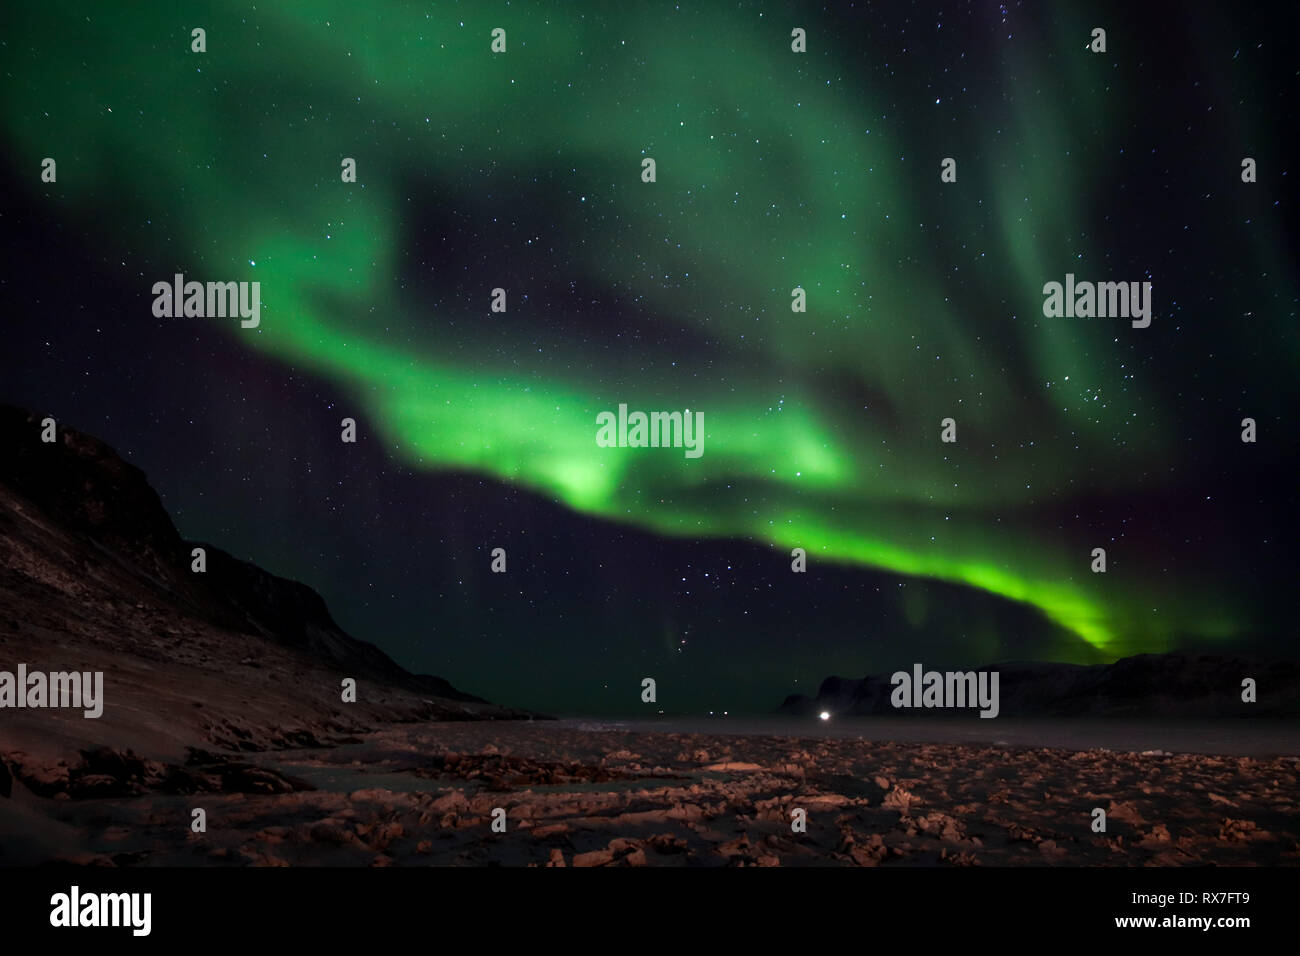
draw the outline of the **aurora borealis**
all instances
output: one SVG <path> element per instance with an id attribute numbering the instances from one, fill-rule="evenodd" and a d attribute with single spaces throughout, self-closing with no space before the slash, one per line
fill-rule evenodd
<path id="1" fill-rule="evenodd" d="M 10 348 L 0 367 L 0 398 L 54 411 L 137 454 L 182 529 L 316 587 L 356 634 L 485 695 L 553 708 L 616 707 L 582 688 L 610 675 L 696 671 L 689 704 L 701 707 L 743 653 L 755 677 L 739 698 L 755 708 L 793 680 L 911 660 L 920 627 L 954 659 L 1037 654 L 1086 662 L 1187 646 L 1285 647 L 1279 606 L 1296 564 L 1282 526 L 1294 513 L 1295 247 L 1288 247 L 1289 159 L 1278 144 L 1295 103 L 1280 30 L 1263 14 L 1225 22 L 1214 12 L 1030 11 L 1016 4 L 915 13 L 793 13 L 774 5 L 580 5 L 303 3 L 149 4 L 4 10 L 2 136 L 17 204 L 8 220 Z M 1043 317 L 1042 285 L 1067 275 L 1153 283 L 1153 323 L 1144 330 L 1118 319 Z M 180 272 L 198 279 L 261 282 L 261 324 L 151 316 L 149 287 Z M 619 407 L 704 410 L 704 455 L 597 445 L 596 415 Z M 577 640 L 589 660 L 533 693 L 491 678 L 503 655 L 525 671 L 567 649 L 565 634 L 631 619 L 627 635 Z M 779 629 L 748 640 L 745 574 L 766 561 L 759 608 Z M 485 553 L 500 542 L 513 553 L 509 595 L 494 595 Z M 611 547 L 625 531 L 692 569 L 642 571 L 645 546 Z M 730 582 L 705 613 L 684 599 L 706 569 Z M 344 415 L 362 423 L 364 466 L 335 440 Z M 1012 642 L 989 622 L 1028 611 L 1042 626 Z M 439 641 L 479 640 L 482 649 L 429 649 L 428 622 L 440 617 Z M 689 584 L 675 597 L 636 589 L 659 575 Z M 724 609 L 728 638 L 684 664 L 709 634 Z M 582 555 L 625 561 L 610 584 Z M 790 575 L 790 549 L 808 550 L 807 580 Z M 899 592 L 864 610 L 849 590 Z M 1090 28 L 1107 27 L 1109 52 L 1087 52 Z M 1240 182 L 1241 157 L 1258 159 L 1259 182 Z M 808 54 L 790 52 L 793 26 L 808 29 Z M 1258 444 L 1240 442 L 1244 416 L 1259 422 Z M 1107 574 L 1088 570 L 1093 547 L 1107 549 Z M 938 441 L 943 418 L 957 420 L 957 443 Z M 190 52 L 191 28 L 206 29 L 207 53 Z M 39 181 L 42 158 L 57 159 L 57 182 Z M 957 159 L 957 182 L 940 182 L 942 158 Z M 489 51 L 492 28 L 507 30 L 507 52 Z M 340 162 L 356 159 L 357 183 L 340 182 Z M 793 288 L 807 290 L 807 312 L 790 311 Z M 507 290 L 507 312 L 488 310 L 496 287 Z M 656 159 L 657 181 L 641 182 L 642 158 Z M 536 527 L 520 537 L 520 494 Z"/>

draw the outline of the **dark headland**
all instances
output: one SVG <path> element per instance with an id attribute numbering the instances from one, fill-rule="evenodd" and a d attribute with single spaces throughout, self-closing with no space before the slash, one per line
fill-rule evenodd
<path id="1" fill-rule="evenodd" d="M 999 718 L 1089 718 L 1106 717 L 1151 719 L 1228 718 L 1300 718 L 1300 663 L 1231 655 L 1227 654 L 1177 653 L 1135 655 L 1107 664 L 1086 665 L 1014 661 L 973 668 L 924 667 L 923 673 L 936 672 L 947 680 L 948 674 L 998 674 Z M 778 708 L 779 713 L 802 716 L 824 713 L 846 716 L 954 717 L 954 710 L 947 707 L 896 707 L 892 701 L 903 682 L 892 680 L 895 673 L 913 674 L 913 665 L 858 679 L 830 676 L 823 681 L 815 697 L 792 693 Z"/>
<path id="2" fill-rule="evenodd" d="M 242 753 L 326 744 L 348 739 L 383 723 L 528 718 L 535 715 L 491 704 L 438 677 L 409 673 L 372 643 L 354 638 L 338 627 L 318 592 L 234 557 L 212 544 L 183 540 L 143 473 L 93 436 L 60 425 L 54 443 L 41 442 L 41 416 L 8 405 L 0 410 L 0 672 L 103 672 L 103 716 L 87 720 L 80 709 L 0 709 L 0 754 L 18 778 L 46 795 L 91 786 L 98 792 L 126 792 L 160 783 L 151 777 L 194 763 L 194 753 Z M 356 703 L 343 702 L 343 679 L 357 684 Z M 205 551 L 206 571 L 192 571 L 193 549 Z M 145 755 L 160 762 L 147 774 L 137 765 Z M 131 750 L 135 776 L 119 756 Z"/>

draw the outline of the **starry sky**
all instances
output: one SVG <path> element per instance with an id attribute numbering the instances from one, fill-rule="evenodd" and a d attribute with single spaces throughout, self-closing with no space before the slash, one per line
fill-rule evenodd
<path id="1" fill-rule="evenodd" d="M 181 531 L 320 590 L 342 626 L 400 661 L 499 702 L 573 714 L 641 714 L 640 678 L 655 677 L 665 712 L 763 711 L 829 675 L 1031 658 L 1086 662 L 1181 648 L 1292 655 L 1295 497 L 1296 247 L 1287 130 L 1295 128 L 1294 10 L 1172 5 L 832 4 L 193 3 L 144 2 L 109 12 L 102 4 L 8 5 L 0 16 L 0 126 L 7 177 L 0 396 L 102 437 L 148 474 Z M 1070 273 L 1082 280 L 1152 282 L 1153 323 L 1139 330 L 1120 318 L 1044 318 L 1042 285 Z M 597 446 L 596 415 L 618 408 L 704 412 L 704 453 Z M 261 321 L 153 316 L 151 287 L 178 274 L 201 281 L 260 281 Z M 358 421 L 357 443 L 339 441 L 342 417 Z M 1087 49 L 1095 26 L 1107 29 L 1107 53 Z M 808 573 L 790 572 L 794 547 L 807 549 Z M 1242 157 L 1256 158 L 1258 182 L 1241 182 Z M 494 547 L 507 550 L 507 573 L 489 571 Z M 792 28 L 807 30 L 807 53 L 790 51 Z M 1090 571 L 1094 547 L 1107 549 L 1107 573 Z M 57 182 L 40 181 L 42 158 L 57 160 Z M 1257 420 L 1258 442 L 1240 441 L 1245 416 Z M 490 311 L 492 289 L 506 289 L 507 312 Z M 943 158 L 956 159 L 957 182 L 940 181 Z M 939 441 L 945 417 L 957 421 L 957 442 Z M 340 181 L 343 158 L 356 159 L 356 183 Z M 206 30 L 206 53 L 191 52 L 192 28 Z M 793 288 L 806 290 L 807 312 L 791 312 Z M 489 49 L 495 27 L 506 30 L 506 53 Z"/>

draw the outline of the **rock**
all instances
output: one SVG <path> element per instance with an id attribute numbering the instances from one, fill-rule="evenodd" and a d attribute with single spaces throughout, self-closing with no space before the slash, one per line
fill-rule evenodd
<path id="1" fill-rule="evenodd" d="M 339 821 L 334 819 L 327 819 L 318 822 L 310 827 L 309 834 L 311 840 L 330 845 L 340 846 L 359 843 L 358 836 Z"/>
<path id="2" fill-rule="evenodd" d="M 221 769 L 222 789 L 226 792 L 234 792 L 264 794 L 280 794 L 291 793 L 297 790 L 309 790 L 314 789 L 310 784 L 287 777 L 273 770 L 245 765 L 231 765 Z"/>
<path id="3" fill-rule="evenodd" d="M 703 810 L 698 806 L 693 804 L 680 804 L 669 809 L 666 813 L 667 817 L 672 819 L 691 820 L 699 820 L 703 818 L 704 814 Z"/>
<path id="4" fill-rule="evenodd" d="M 1156 824 L 1140 843 L 1144 845 L 1167 843 L 1171 841 L 1171 835 L 1167 827 L 1163 824 Z"/>
<path id="5" fill-rule="evenodd" d="M 882 803 L 882 807 L 890 809 L 896 809 L 905 814 L 912 805 L 920 801 L 911 792 L 900 786 L 895 786 L 885 797 Z"/>
<path id="6" fill-rule="evenodd" d="M 562 835 L 569 833 L 571 828 L 568 824 L 562 823 L 549 824 L 533 828 L 531 832 L 538 838 L 544 838 Z"/>
<path id="7" fill-rule="evenodd" d="M 1223 842 L 1247 842 L 1262 837 L 1266 839 L 1271 839 L 1271 835 L 1264 833 L 1257 833 L 1257 825 L 1254 821 L 1241 819 L 1224 818 L 1221 823 L 1219 833 L 1219 840 Z"/>
<path id="8" fill-rule="evenodd" d="M 723 856 L 727 857 L 738 856 L 751 856 L 754 849 L 748 838 L 748 834 L 741 834 L 738 838 L 722 844 L 717 848 L 717 852 Z"/>
<path id="9" fill-rule="evenodd" d="M 34 766 L 22 763 L 13 766 L 13 774 L 34 793 L 45 798 L 68 792 L 70 781 L 70 772 L 68 767 L 61 762 L 54 766 Z"/>
<path id="10" fill-rule="evenodd" d="M 646 842 L 651 848 L 664 855 L 671 855 L 686 852 L 688 844 L 686 840 L 671 833 L 663 833 L 650 837 Z"/>
<path id="11" fill-rule="evenodd" d="M 76 778 L 73 788 L 73 795 L 77 798 L 94 798 L 126 795 L 130 792 L 127 784 L 115 777 L 105 774 L 82 774 Z"/>
<path id="12" fill-rule="evenodd" d="M 879 834 L 873 834 L 873 839 L 865 845 L 852 845 L 847 848 L 847 852 L 851 859 L 860 866 L 878 866 L 889 853 Z"/>
<path id="13" fill-rule="evenodd" d="M 369 846 L 378 851 L 386 851 L 394 840 L 401 838 L 404 834 L 404 827 L 398 821 L 388 823 L 377 823 L 366 829 L 363 835 Z"/>
<path id="14" fill-rule="evenodd" d="M 944 840 L 956 842 L 964 838 L 963 828 L 960 822 L 952 817 L 940 812 L 935 812 L 923 816 L 916 821 L 917 825 L 922 832 L 940 836 Z"/>
<path id="15" fill-rule="evenodd" d="M 1142 823 L 1143 819 L 1135 804 L 1130 802 L 1112 800 L 1106 810 L 1107 819 L 1135 824 Z"/>
<path id="16" fill-rule="evenodd" d="M 448 793 L 432 802 L 430 809 L 440 814 L 446 814 L 454 812 L 466 812 L 469 808 L 469 803 L 463 792 L 457 790 Z"/>
<path id="17" fill-rule="evenodd" d="M 573 867 L 590 867 L 603 866 L 612 862 L 614 858 L 614 853 L 609 850 L 598 850 L 575 855 L 573 859 Z"/>

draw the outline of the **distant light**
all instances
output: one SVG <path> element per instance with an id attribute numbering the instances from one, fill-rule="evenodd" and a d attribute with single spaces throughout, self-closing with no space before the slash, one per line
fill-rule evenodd
<path id="1" fill-rule="evenodd" d="M 824 711 L 819 714 L 820 719 L 824 721 L 829 720 L 830 716 L 829 712 Z"/>

